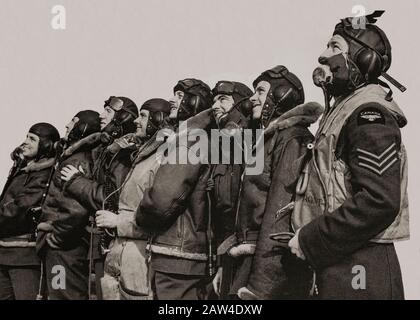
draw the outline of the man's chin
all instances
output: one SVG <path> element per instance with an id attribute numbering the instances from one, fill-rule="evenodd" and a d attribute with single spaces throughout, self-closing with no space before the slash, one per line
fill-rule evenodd
<path id="1" fill-rule="evenodd" d="M 147 136 L 146 135 L 144 132 L 136 132 L 135 135 L 136 138 L 143 139 Z"/>
<path id="2" fill-rule="evenodd" d="M 25 160 L 30 160 L 36 157 L 35 156 L 35 155 L 28 153 L 22 153 L 23 158 L 27 159 Z"/>
<path id="3" fill-rule="evenodd" d="M 347 83 L 343 81 L 339 82 L 340 81 L 336 81 L 339 83 L 330 84 L 325 88 L 327 88 L 327 92 L 334 97 L 338 97 L 349 94 L 352 91 L 347 87 Z"/>
<path id="4" fill-rule="evenodd" d="M 218 122 L 220 122 L 222 119 L 224 115 L 221 113 L 215 113 L 214 115 L 214 119 Z"/>

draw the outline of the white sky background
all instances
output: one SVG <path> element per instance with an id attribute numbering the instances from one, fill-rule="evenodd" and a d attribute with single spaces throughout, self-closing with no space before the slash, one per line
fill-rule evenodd
<path id="1" fill-rule="evenodd" d="M 321 90 L 312 85 L 311 75 L 319 55 L 323 51 L 336 23 L 345 16 L 352 16 L 351 8 L 358 3 L 364 5 L 369 13 L 376 9 L 387 10 L 377 23 L 387 34 L 393 47 L 393 58 L 390 74 L 409 88 L 404 95 L 394 88 L 394 97 L 406 114 L 409 124 L 402 132 L 409 156 L 409 184 L 412 240 L 397 245 L 405 285 L 406 297 L 410 299 L 420 299 L 420 219 L 418 214 L 420 203 L 418 192 L 420 188 L 418 138 L 420 134 L 416 123 L 420 115 L 418 103 L 420 96 L 417 79 L 419 74 L 418 55 L 420 47 L 416 22 L 420 16 L 420 0 L 345 1 L 323 0 L 313 1 L 291 0 L 160 0 L 146 1 L 124 0 L 37 0 L 0 0 L 0 90 L 1 94 L 0 141 L 2 151 L 0 155 L 0 184 L 4 185 L 11 162 L 9 155 L 12 149 L 22 142 L 30 125 L 40 121 L 52 122 L 63 134 L 65 124 L 80 110 L 90 108 L 101 112 L 105 100 L 111 95 L 123 95 L 132 98 L 139 106 L 147 99 L 157 97 L 168 98 L 176 81 L 188 77 L 200 78 L 212 86 L 219 80 L 239 80 L 251 86 L 252 82 L 261 72 L 278 64 L 284 64 L 301 78 L 305 88 L 307 101 L 313 100 L 323 103 Z M 66 12 L 66 30 L 52 30 L 51 25 L 51 8 L 56 4 L 64 5 Z"/>

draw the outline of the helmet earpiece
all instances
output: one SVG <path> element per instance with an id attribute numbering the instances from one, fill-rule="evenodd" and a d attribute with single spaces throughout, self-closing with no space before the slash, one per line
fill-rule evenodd
<path id="1" fill-rule="evenodd" d="M 150 116 L 149 121 L 153 121 L 156 124 L 161 124 L 164 119 L 164 115 L 162 111 L 158 111 L 150 114 Z"/>
<path id="2" fill-rule="evenodd" d="M 190 103 L 189 101 L 190 105 L 193 107 L 193 111 L 195 114 L 198 109 L 198 106 L 200 102 L 200 97 L 198 96 L 191 96 L 190 99 Z"/>
<path id="3" fill-rule="evenodd" d="M 120 137 L 121 135 L 122 137 L 123 131 L 122 123 L 119 121 L 115 119 L 114 119 L 110 122 L 112 123 L 110 127 L 112 128 L 111 132 L 110 133 L 113 139 Z"/>
<path id="4" fill-rule="evenodd" d="M 200 100 L 199 96 L 189 94 L 185 94 L 183 99 L 181 102 L 180 107 L 178 113 L 178 119 L 181 120 L 185 120 L 192 116 L 196 114 L 197 108 L 198 105 Z"/>
<path id="5" fill-rule="evenodd" d="M 52 154 L 53 156 L 54 150 L 54 143 L 51 141 L 49 141 L 45 143 L 46 153 L 46 154 L 51 156 Z"/>
<path id="6" fill-rule="evenodd" d="M 167 120 L 169 116 L 165 116 L 165 113 L 161 111 L 157 111 L 153 112 L 150 112 L 146 130 L 147 138 L 148 138 L 152 137 L 155 133 L 157 131 L 161 129 L 165 124 L 165 120 Z"/>
<path id="7" fill-rule="evenodd" d="M 191 107 L 192 116 L 199 113 L 207 109 L 208 109 L 209 105 L 203 100 L 203 98 L 197 95 L 192 95 L 184 101 Z"/>
<path id="8" fill-rule="evenodd" d="M 383 66 L 382 59 L 375 51 L 368 48 L 362 48 L 357 54 L 355 59 L 358 67 L 360 71 L 366 80 L 376 79 L 381 75 Z"/>
<path id="9" fill-rule="evenodd" d="M 54 146 L 54 142 L 50 140 L 44 139 L 40 139 L 38 149 L 39 147 L 39 150 L 36 158 L 37 158 L 38 161 L 41 157 L 52 157 L 55 153 Z"/>
<path id="10" fill-rule="evenodd" d="M 272 91 L 274 97 L 274 101 L 276 101 L 278 106 L 279 105 L 282 104 L 286 104 L 287 97 L 286 95 L 291 89 L 293 92 L 293 89 L 289 87 L 285 86 L 279 86 L 275 88 Z"/>
<path id="11" fill-rule="evenodd" d="M 242 113 L 247 117 L 251 115 L 252 114 L 252 110 L 253 106 L 252 103 L 249 98 L 245 98 L 239 105 L 239 108 Z"/>

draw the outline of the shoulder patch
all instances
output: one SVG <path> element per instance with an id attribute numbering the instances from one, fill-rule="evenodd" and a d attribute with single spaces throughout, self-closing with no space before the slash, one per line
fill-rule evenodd
<path id="1" fill-rule="evenodd" d="M 357 125 L 374 124 L 385 124 L 385 119 L 383 114 L 382 111 L 375 107 L 367 107 L 360 111 L 357 118 Z"/>

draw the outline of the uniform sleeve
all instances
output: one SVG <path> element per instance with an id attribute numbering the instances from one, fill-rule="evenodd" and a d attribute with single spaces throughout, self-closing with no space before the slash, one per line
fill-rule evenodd
<path id="1" fill-rule="evenodd" d="M 198 180 L 201 166 L 201 164 L 164 164 L 158 170 L 152 187 L 146 190 L 143 198 L 137 211 L 136 217 L 136 221 L 138 225 L 148 230 L 156 229 L 156 226 L 167 226 L 176 220 L 176 218 L 184 212 L 188 204 L 188 199 L 193 190 Z"/>
<path id="2" fill-rule="evenodd" d="M 69 195 L 76 199 L 94 211 L 100 210 L 104 201 L 106 197 L 104 190 L 104 185 L 97 182 L 81 174 L 77 174 L 74 178 L 65 184 L 65 189 Z"/>
<path id="3" fill-rule="evenodd" d="M 342 159 L 348 166 L 351 177 L 350 182 L 352 196 L 345 201 L 339 208 L 330 214 L 321 216 L 302 228 L 299 237 L 300 246 L 309 262 L 314 268 L 323 268 L 332 265 L 361 248 L 371 239 L 387 228 L 395 219 L 399 212 L 400 206 L 400 162 L 399 153 L 401 142 L 400 130 L 394 118 L 386 108 L 376 103 L 369 103 L 359 107 L 351 116 L 343 129 L 341 139 L 344 149 L 344 155 Z"/>
<path id="4" fill-rule="evenodd" d="M 101 210 L 104 202 L 107 196 L 107 192 L 105 190 L 105 184 L 99 183 L 93 179 L 82 174 L 77 174 L 64 185 L 64 189 L 68 194 L 93 211 Z M 130 169 L 129 165 L 119 162 L 113 169 L 108 178 L 113 182 L 113 189 L 118 188 L 122 185 Z M 119 161 L 117 159 L 113 161 Z"/>
<path id="5" fill-rule="evenodd" d="M 11 200 L 3 204 L 0 208 L 0 227 L 1 231 L 0 233 L 1 237 L 13 236 L 23 228 L 31 218 L 28 214 L 28 210 L 32 208 L 40 205 L 42 199 L 42 195 L 46 186 L 48 178 L 48 174 L 37 174 L 30 177 L 27 183 L 23 185 L 18 194 Z"/>
<path id="6" fill-rule="evenodd" d="M 121 237 L 136 239 L 141 239 L 147 237 L 148 233 L 144 230 L 140 226 L 136 224 L 136 210 L 132 211 L 128 211 L 120 212 L 117 217 L 117 224 L 116 228 L 118 236 Z M 137 185 L 137 188 L 144 190 L 148 190 L 153 184 L 155 173 L 157 169 L 153 168 L 154 169 L 149 170 L 144 174 L 141 185 Z M 145 196 L 139 193 L 138 195 L 140 198 Z"/>
<path id="7" fill-rule="evenodd" d="M 39 176 L 30 178 L 29 182 L 24 186 L 22 188 L 20 193 L 16 195 L 13 202 L 5 205 L 2 210 L 8 211 L 11 216 L 19 213 L 19 211 L 23 210 L 25 211 L 40 204 L 44 190 L 45 189 L 48 177 L 46 176 Z"/>
<path id="8" fill-rule="evenodd" d="M 52 222 L 52 233 L 51 237 L 52 241 L 55 245 L 60 247 L 75 237 L 75 231 L 83 229 L 88 224 L 89 216 L 89 209 L 85 207 L 76 199 L 66 197 L 65 201 L 62 205 L 66 207 L 68 214 L 64 215 L 57 220 Z M 91 175 L 91 170 L 90 161 L 76 159 L 65 163 L 61 167 L 71 164 L 77 168 L 81 166 L 87 175 Z M 59 175 L 61 170 L 57 170 L 55 174 Z M 57 176 L 53 179 L 61 180 Z"/>
<path id="9" fill-rule="evenodd" d="M 120 237 L 137 239 L 146 234 L 146 233 L 141 231 L 141 230 L 137 225 L 135 219 L 135 212 L 131 213 L 120 213 L 117 218 L 117 224 L 116 228 L 118 236 Z"/>

